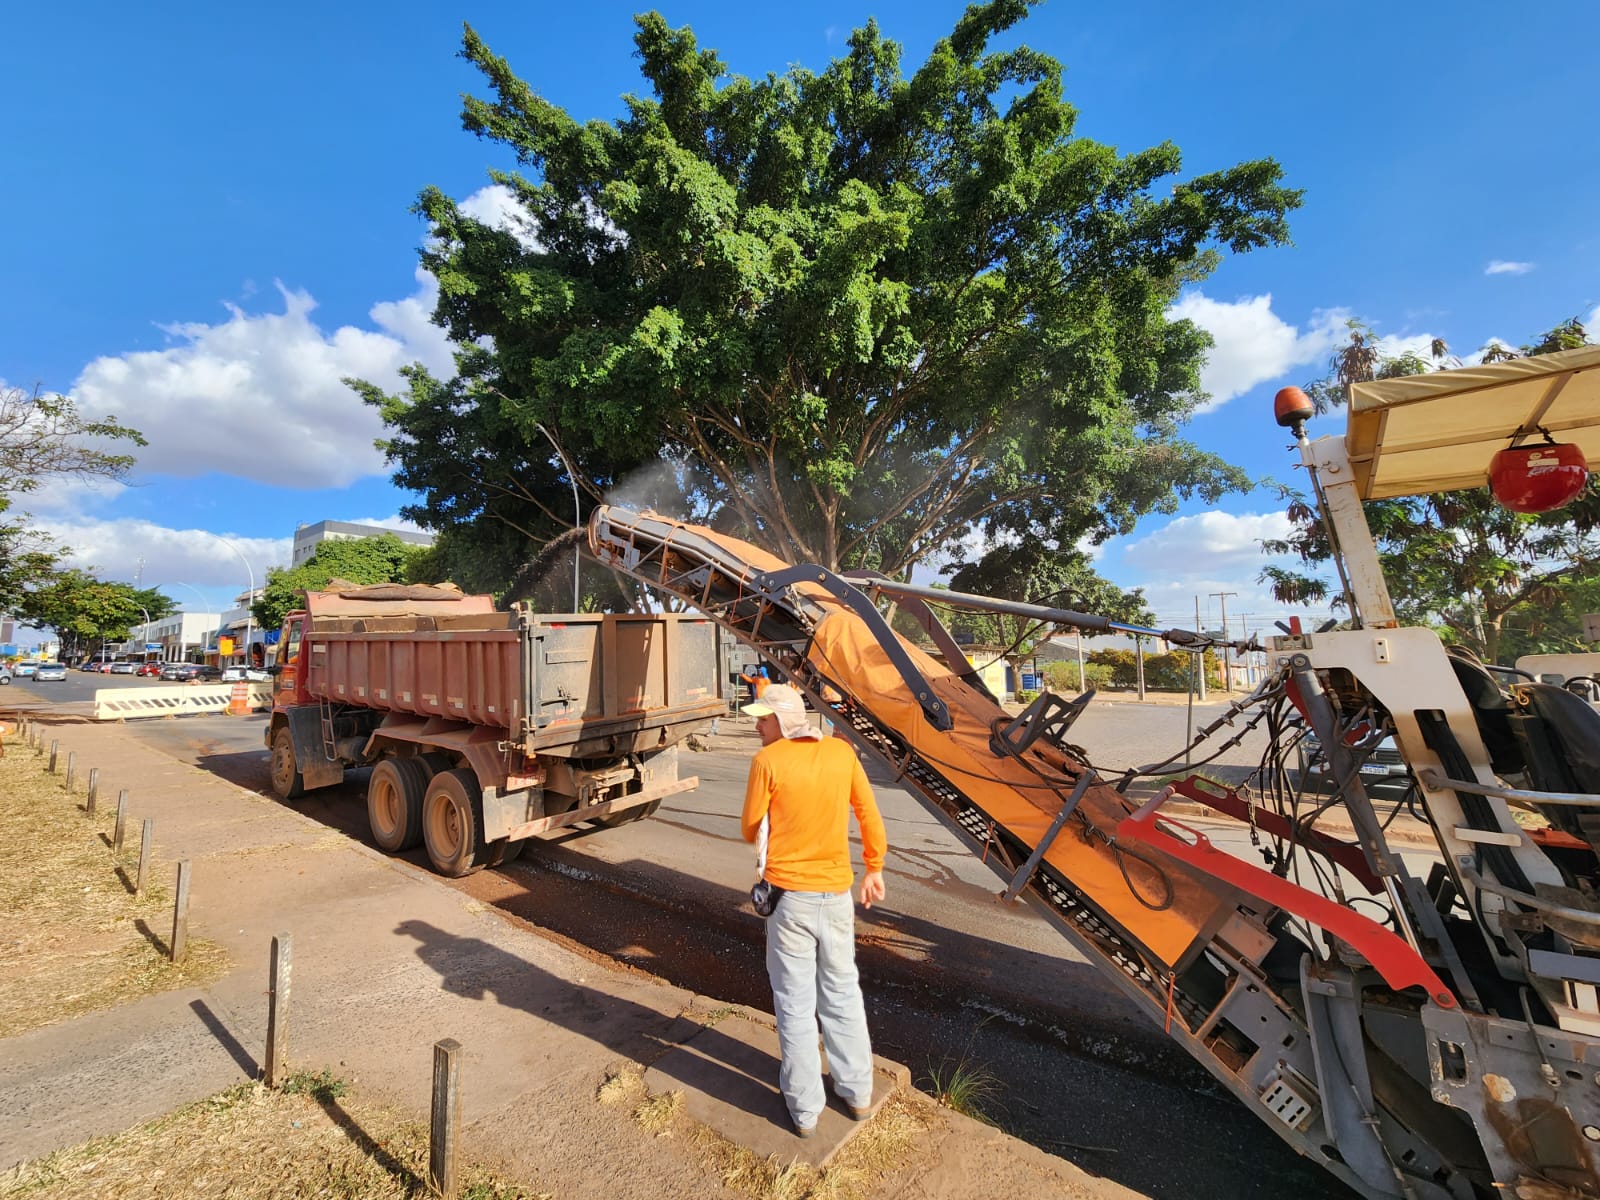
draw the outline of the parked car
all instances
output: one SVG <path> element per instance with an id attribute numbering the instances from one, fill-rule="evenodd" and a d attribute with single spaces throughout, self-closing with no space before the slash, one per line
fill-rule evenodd
<path id="1" fill-rule="evenodd" d="M 220 677 L 222 682 L 251 681 L 263 681 L 272 678 L 267 672 L 259 669 L 240 665 L 232 665 L 223 669 Z"/>
<path id="2" fill-rule="evenodd" d="M 9 685 L 12 680 L 12 674 L 8 665 L 4 664 L 0 664 L 0 686 Z"/>
<path id="3" fill-rule="evenodd" d="M 1350 750 L 1359 758 L 1364 755 L 1359 770 L 1365 789 L 1371 797 L 1398 800 L 1403 798 L 1411 784 L 1410 772 L 1392 736 L 1385 736 L 1369 749 L 1364 745 L 1353 745 Z M 1297 748 L 1301 787 L 1310 791 L 1331 792 L 1335 785 L 1319 740 L 1314 733 L 1307 731 Z"/>
<path id="4" fill-rule="evenodd" d="M 39 664 L 35 661 L 23 661 L 16 664 L 14 671 L 15 676 L 19 678 L 30 678 L 35 676 Z"/>
<path id="5" fill-rule="evenodd" d="M 137 667 L 136 663 L 129 661 L 118 661 L 109 664 L 109 673 L 114 674 L 122 674 L 131 675 L 135 673 Z"/>
<path id="6" fill-rule="evenodd" d="M 146 677 L 159 678 L 164 664 L 160 662 L 145 662 L 138 666 L 134 674 L 139 677 Z"/>
<path id="7" fill-rule="evenodd" d="M 165 680 L 173 680 L 182 682 L 211 681 L 219 680 L 222 673 L 220 668 L 210 664 L 172 663 L 163 667 L 159 678 Z"/>
<path id="8" fill-rule="evenodd" d="M 64 681 L 67 676 L 67 669 L 64 663 L 57 662 L 40 663 L 35 672 L 35 677 L 38 682 L 51 681 Z"/>

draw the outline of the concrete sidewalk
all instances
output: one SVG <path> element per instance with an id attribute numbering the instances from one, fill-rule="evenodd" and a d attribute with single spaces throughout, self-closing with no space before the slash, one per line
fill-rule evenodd
<path id="1" fill-rule="evenodd" d="M 757 1156 L 822 1164 L 861 1127 L 830 1112 L 812 1142 L 793 1137 L 775 1087 L 778 1048 L 768 1015 L 736 1009 L 616 965 L 598 964 L 506 920 L 424 872 L 337 834 L 268 797 L 252 794 L 146 747 L 117 726 L 61 723 L 47 732 L 77 754 L 80 771 L 99 767 L 101 797 L 129 789 L 129 820 L 155 819 L 156 877 L 170 880 L 178 860 L 192 861 L 190 934 L 224 946 L 233 967 L 211 987 L 167 993 L 0 1042 L 0 1170 L 93 1136 L 114 1133 L 258 1074 L 265 1045 L 269 940 L 288 932 L 294 947 L 289 1059 L 292 1069 L 329 1069 L 364 1093 L 381 1096 L 425 1122 L 430 1100 L 433 1044 L 449 1036 L 460 1042 L 464 1152 L 505 1166 L 508 1174 L 564 1197 L 738 1196 L 681 1141 L 651 1136 L 622 1111 L 599 1104 L 597 1089 L 620 1066 L 637 1063 L 652 1091 L 683 1090 L 689 1115 Z M 944 1109 L 873 1196 L 948 1198 L 1010 1194 L 1112 1198 L 1136 1193 Z M 910 1086 L 905 1068 L 882 1062 L 878 1095 Z"/>

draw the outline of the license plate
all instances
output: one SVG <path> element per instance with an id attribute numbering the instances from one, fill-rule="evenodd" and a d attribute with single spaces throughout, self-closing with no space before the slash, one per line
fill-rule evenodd
<path id="1" fill-rule="evenodd" d="M 1384 764 L 1375 764 L 1369 763 L 1363 764 L 1360 768 L 1360 773 L 1363 775 L 1386 776 L 1390 774 L 1390 767 Z"/>

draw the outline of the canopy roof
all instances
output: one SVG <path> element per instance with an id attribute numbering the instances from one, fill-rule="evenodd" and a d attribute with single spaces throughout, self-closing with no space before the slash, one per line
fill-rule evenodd
<path id="1" fill-rule="evenodd" d="M 1519 431 L 1547 430 L 1557 441 L 1577 444 L 1592 466 L 1600 466 L 1600 345 L 1486 365 L 1352 385 L 1346 443 L 1361 497 L 1369 500 L 1486 486 L 1490 459 Z"/>

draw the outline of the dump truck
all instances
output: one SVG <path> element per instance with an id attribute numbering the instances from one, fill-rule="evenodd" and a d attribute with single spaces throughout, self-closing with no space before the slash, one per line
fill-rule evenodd
<path id="1" fill-rule="evenodd" d="M 1573 655 L 1506 670 L 1449 650 L 1433 630 L 1399 624 L 1362 502 L 1488 485 L 1512 511 L 1532 511 L 1593 486 L 1581 464 L 1600 460 L 1600 346 L 1352 387 L 1346 433 L 1309 438 L 1305 397 L 1281 396 L 1275 416 L 1292 432 L 1339 566 L 1347 620 L 1285 624 L 1263 641 L 1225 643 L 1268 660 L 1266 678 L 1166 760 L 1110 771 L 1071 742 L 1072 724 L 1094 697 L 1042 695 L 1022 714 L 1009 713 L 987 690 L 932 606 L 1004 613 L 1063 628 L 1151 635 L 1196 654 L 1224 642 L 1197 631 L 1146 629 L 1099 616 L 783 561 L 755 545 L 659 514 L 603 505 L 591 514 L 588 550 L 600 562 L 698 608 L 764 657 L 863 751 L 874 755 L 1003 880 L 1002 901 L 1030 900 L 1126 998 L 1294 1149 L 1364 1196 L 1421 1200 L 1600 1200 L 1600 714 L 1588 699 L 1600 686 L 1600 654 Z M 1409 782 L 1401 802 L 1437 840 L 1437 857 L 1421 876 L 1393 844 L 1367 786 L 1393 745 Z M 1184 771 L 1254 728 L 1266 731 L 1268 747 L 1251 779 L 1236 788 Z M 1204 823 L 1164 809 L 1176 796 L 1248 825 L 1259 863 L 1215 846 Z M 1290 765 L 1312 735 L 1327 766 L 1314 792 Z M 901 637 L 889 623 L 888 604 L 923 626 L 922 645 Z"/>
<path id="2" fill-rule="evenodd" d="M 266 737 L 273 790 L 286 801 L 343 782 L 347 769 L 371 767 L 365 796 L 373 841 L 391 854 L 423 845 L 435 870 L 454 878 L 513 859 L 533 835 L 582 822 L 613 825 L 649 816 L 665 796 L 692 789 L 699 779 L 679 777 L 679 745 L 725 711 L 716 680 L 714 625 L 702 616 L 674 614 L 539 614 L 523 603 L 498 612 L 489 596 L 466 595 L 450 587 L 380 585 L 307 594 L 306 606 L 285 616 L 273 676 L 273 705 Z"/>

